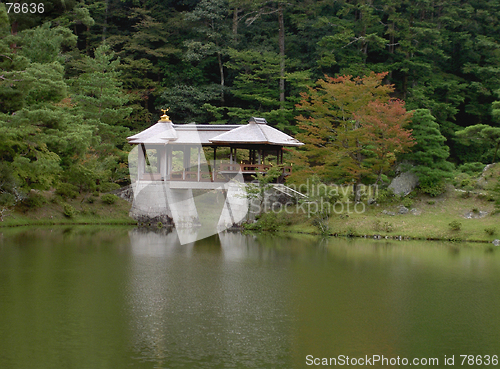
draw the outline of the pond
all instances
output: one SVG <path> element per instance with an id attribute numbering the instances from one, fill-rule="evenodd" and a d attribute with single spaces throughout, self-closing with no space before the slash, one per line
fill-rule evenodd
<path id="1" fill-rule="evenodd" d="M 299 238 L 266 235 L 260 236 L 226 233 L 181 246 L 175 233 L 144 231 L 128 228 L 58 227 L 60 228 L 0 229 L 0 368 L 303 368 L 330 365 L 402 367 L 407 365 L 489 367 L 498 366 L 500 351 L 500 248 L 481 244 L 452 244 L 404 241 Z"/>

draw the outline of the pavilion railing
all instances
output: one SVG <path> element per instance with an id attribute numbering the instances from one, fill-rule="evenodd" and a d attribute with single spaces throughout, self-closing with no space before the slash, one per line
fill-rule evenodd
<path id="1" fill-rule="evenodd" d="M 224 175 L 240 173 L 245 174 L 264 173 L 273 166 L 266 164 L 218 164 L 215 171 L 194 171 L 190 170 L 176 171 L 172 172 L 164 178 L 160 173 L 142 173 L 139 178 L 139 180 L 153 181 L 183 181 L 206 182 L 212 182 L 227 181 L 227 177 Z M 284 176 L 291 174 L 292 168 L 293 167 L 287 166 L 282 167 Z"/>

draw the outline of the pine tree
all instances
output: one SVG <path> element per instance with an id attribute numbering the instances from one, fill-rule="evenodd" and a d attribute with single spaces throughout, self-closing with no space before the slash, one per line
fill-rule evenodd
<path id="1" fill-rule="evenodd" d="M 124 107 L 128 99 L 121 88 L 121 84 L 118 80 L 119 73 L 118 68 L 120 60 L 113 60 L 114 54 L 107 44 L 103 44 L 95 50 L 94 58 L 85 56 L 78 66 L 83 73 L 74 79 L 72 86 L 74 94 L 74 101 L 78 104 L 78 108 L 85 118 L 95 124 L 99 123 L 109 126 L 119 126 L 123 124 L 123 120 L 127 118 L 131 111 L 131 108 Z"/>
<path id="2" fill-rule="evenodd" d="M 494 153 L 489 157 L 492 157 L 492 163 L 495 163 L 498 157 L 498 153 L 500 146 L 500 127 L 493 127 L 488 125 L 480 124 L 476 125 L 470 126 L 462 130 L 456 132 L 456 136 L 464 140 L 466 145 L 473 143 L 480 143 L 483 148 L 491 148 L 490 152 Z"/>
<path id="3" fill-rule="evenodd" d="M 98 135 L 88 153 L 81 163 L 95 174 L 95 180 L 105 182 L 126 182 L 125 176 L 127 155 L 124 151 L 126 144 L 126 138 L 129 132 L 124 121 L 130 115 L 132 108 L 124 106 L 128 99 L 121 88 L 121 84 L 118 80 L 119 72 L 118 73 L 119 60 L 113 60 L 114 55 L 107 44 L 103 44 L 95 50 L 94 58 L 85 56 L 79 66 L 83 73 L 72 82 L 72 89 L 74 93 L 75 113 L 82 116 L 86 124 L 95 128 Z M 85 175 L 85 171 L 81 170 L 74 173 L 77 178 Z"/>
<path id="4" fill-rule="evenodd" d="M 449 155 L 449 147 L 445 145 L 446 139 L 441 133 L 438 125 L 428 109 L 418 109 L 413 111 L 412 120 L 410 126 L 416 143 L 411 152 L 403 157 L 414 164 L 411 170 L 418 176 L 421 190 L 432 195 L 437 195 L 444 191 L 443 180 L 452 176 L 453 164 L 447 161 Z"/>

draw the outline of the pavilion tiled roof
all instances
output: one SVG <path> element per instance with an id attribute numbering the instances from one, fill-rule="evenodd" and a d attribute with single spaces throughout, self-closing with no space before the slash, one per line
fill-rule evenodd
<path id="1" fill-rule="evenodd" d="M 247 125 L 197 125 L 191 124 L 181 125 L 173 124 L 169 120 L 168 122 L 160 121 L 147 129 L 137 134 L 127 138 L 130 144 L 170 144 L 181 145 L 200 144 L 205 145 L 216 144 L 257 144 L 287 146 L 299 146 L 303 144 L 292 137 L 268 125 L 264 118 L 251 118 Z"/>
<path id="2" fill-rule="evenodd" d="M 248 124 L 219 135 L 209 140 L 214 143 L 221 144 L 264 144 L 284 146 L 300 146 L 304 144 L 288 135 L 270 126 L 268 126 L 266 120 L 262 118 L 252 118 Z"/>
<path id="3" fill-rule="evenodd" d="M 144 143 L 155 144 L 164 144 L 172 140 L 176 140 L 178 137 L 175 129 L 172 122 L 165 122 L 159 121 L 154 125 L 139 133 L 126 138 L 132 144 Z"/>

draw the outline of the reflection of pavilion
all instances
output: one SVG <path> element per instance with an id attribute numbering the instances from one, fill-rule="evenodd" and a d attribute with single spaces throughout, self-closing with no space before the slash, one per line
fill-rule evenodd
<path id="1" fill-rule="evenodd" d="M 274 163 L 278 165 L 283 164 L 283 148 L 287 146 L 299 146 L 303 144 L 290 136 L 268 125 L 264 118 L 252 118 L 247 125 L 177 125 L 172 123 L 167 115 L 163 115 L 158 123 L 139 133 L 128 138 L 129 143 L 139 145 L 137 171 L 137 180 L 185 182 L 181 184 L 171 184 L 171 187 L 182 188 L 216 188 L 221 186 L 213 182 L 226 182 L 238 173 L 242 173 L 246 181 L 251 179 L 251 175 L 264 172 Z M 213 148 L 213 159 L 208 161 L 203 160 L 205 148 Z M 217 155 L 217 148 L 229 148 L 229 156 Z M 291 172 L 291 167 L 283 166 L 283 177 Z M 268 159 L 268 165 L 264 162 Z"/>
<path id="2" fill-rule="evenodd" d="M 283 148 L 304 145 L 296 139 L 268 125 L 264 118 L 252 118 L 247 125 L 177 125 L 172 123 L 167 115 L 163 115 L 157 123 L 145 130 L 128 138 L 129 143 L 137 145 L 129 156 L 129 164 L 134 195 L 134 202 L 130 215 L 140 222 L 158 222 L 174 224 L 178 228 L 191 228 L 200 224 L 197 207 L 203 206 L 203 214 L 211 214 L 201 224 L 210 228 L 198 233 L 199 239 L 216 233 L 242 221 L 247 214 L 249 208 L 244 183 L 250 181 L 256 173 L 264 173 L 273 165 L 283 165 Z M 221 190 L 224 196 L 224 204 L 218 208 L 208 198 L 208 190 Z M 182 237 L 178 234 L 182 244 L 194 241 L 191 236 Z M 283 166 L 281 180 L 290 173 L 291 168 Z M 205 158 L 205 154 L 214 157 Z"/>

